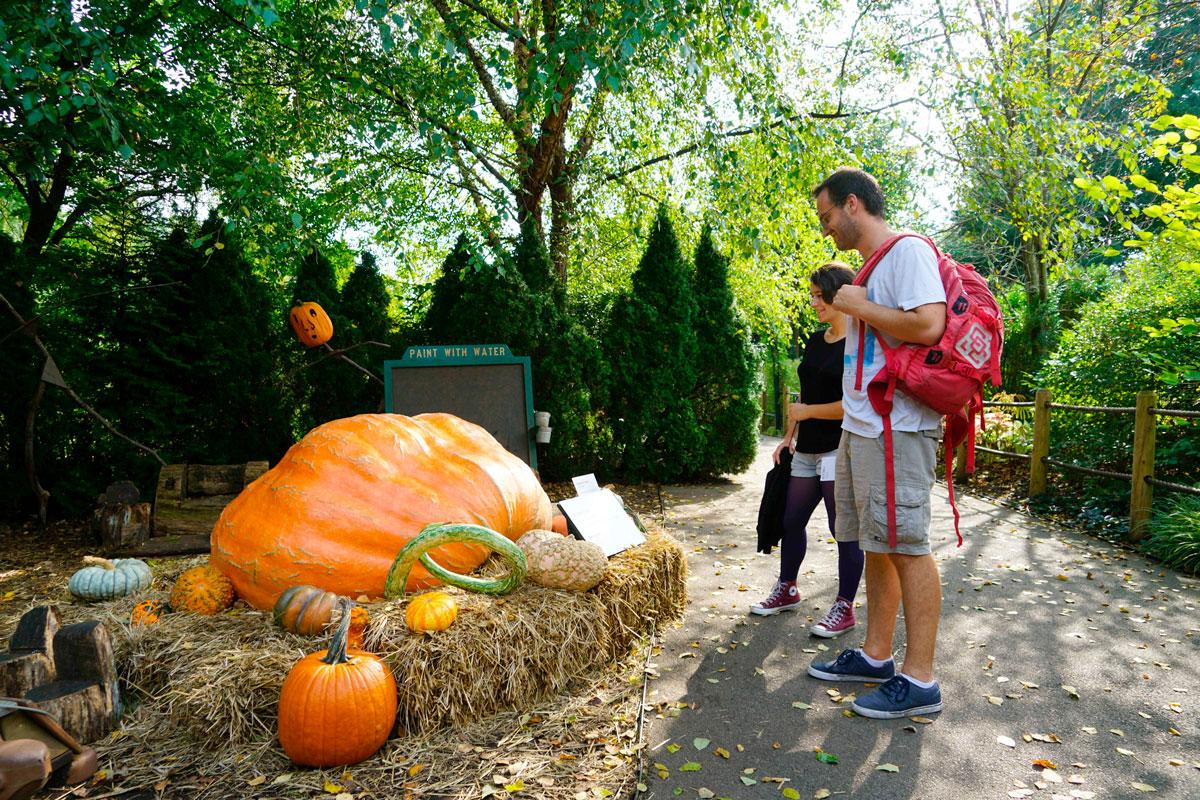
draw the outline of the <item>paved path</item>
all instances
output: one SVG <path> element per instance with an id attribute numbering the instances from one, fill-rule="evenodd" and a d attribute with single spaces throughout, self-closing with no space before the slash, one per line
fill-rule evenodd
<path id="1" fill-rule="evenodd" d="M 669 488 L 666 525 L 688 550 L 690 604 L 682 626 L 663 632 L 650 685 L 645 782 L 650 797 L 958 799 L 1010 798 L 1200 798 L 1200 583 L 1091 537 L 1047 528 L 1021 513 L 973 498 L 960 499 L 965 545 L 957 549 L 943 488 L 935 489 L 935 551 L 945 588 L 937 667 L 947 708 L 930 723 L 849 718 L 829 690 L 855 691 L 860 685 L 823 683 L 806 677 L 805 667 L 827 643 L 808 635 L 808 627 L 832 601 L 836 578 L 835 545 L 811 531 L 828 531 L 822 508 L 810 526 L 809 553 L 800 573 L 804 609 L 769 618 L 747 616 L 748 606 L 765 595 L 777 575 L 778 555 L 756 555 L 754 525 L 762 483 L 777 439 L 763 439 L 752 470 L 724 485 Z M 860 628 L 827 645 L 834 650 L 861 644 L 866 613 L 859 607 Z M 818 761 L 814 748 L 837 757 L 836 766 Z M 902 623 L 897 636 L 898 655 L 905 640 Z M 1043 759 L 1058 768 L 1042 770 L 1034 764 Z"/>

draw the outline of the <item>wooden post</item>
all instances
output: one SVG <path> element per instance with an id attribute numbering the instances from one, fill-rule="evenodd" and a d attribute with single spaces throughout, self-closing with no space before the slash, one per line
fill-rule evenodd
<path id="1" fill-rule="evenodd" d="M 1043 461 L 1049 455 L 1051 393 L 1045 389 L 1038 389 L 1035 394 L 1033 443 L 1030 461 L 1029 486 L 1028 495 L 1033 498 L 1046 492 L 1047 479 L 1047 466 Z"/>
<path id="2" fill-rule="evenodd" d="M 1156 426 L 1156 416 L 1152 411 L 1157 399 L 1155 391 L 1142 391 L 1137 394 L 1132 465 L 1132 483 L 1130 501 L 1130 541 L 1139 542 L 1148 534 L 1153 494 L 1153 487 L 1146 479 L 1154 477 Z"/>

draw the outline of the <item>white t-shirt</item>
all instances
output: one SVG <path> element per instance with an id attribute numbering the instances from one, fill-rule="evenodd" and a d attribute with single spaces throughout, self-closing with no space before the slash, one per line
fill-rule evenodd
<path id="1" fill-rule="evenodd" d="M 907 311 L 929 303 L 946 303 L 946 296 L 937 267 L 935 252 L 924 240 L 913 237 L 905 237 L 897 242 L 873 269 L 866 284 L 868 300 L 879 305 Z M 866 345 L 864 352 L 862 389 L 855 391 L 859 342 L 859 320 L 847 315 L 847 334 L 845 346 L 843 381 L 843 429 L 865 437 L 876 438 L 882 434 L 882 418 L 876 413 L 867 396 L 867 387 L 871 380 L 887 363 L 873 329 L 864 326 Z M 937 430 L 942 416 L 897 388 L 891 414 L 892 430 L 903 431 Z M 888 346 L 897 347 L 900 341 L 885 333 Z"/>

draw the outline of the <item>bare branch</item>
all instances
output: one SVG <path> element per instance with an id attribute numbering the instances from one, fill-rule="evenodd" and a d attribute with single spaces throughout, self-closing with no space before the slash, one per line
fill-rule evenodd
<path id="1" fill-rule="evenodd" d="M 100 422 L 102 426 L 115 436 L 129 443 L 152 456 L 161 465 L 165 466 L 166 462 L 161 458 L 156 450 L 122 433 L 113 426 L 111 422 L 85 401 L 64 381 L 63 388 L 72 399 L 82 408 Z M 3 294 L 0 294 L 0 301 L 21 327 L 26 330 L 32 341 L 45 358 L 53 360 L 51 354 L 37 334 L 30 331 L 26 328 L 27 322 Z"/>
<path id="2" fill-rule="evenodd" d="M 492 76 L 474 44 L 460 25 L 454 18 L 446 0 L 430 0 L 446 26 L 457 42 L 466 52 L 480 82 L 491 103 L 500 117 L 513 131 L 517 132 L 515 121 L 515 113 L 501 95 Z"/>

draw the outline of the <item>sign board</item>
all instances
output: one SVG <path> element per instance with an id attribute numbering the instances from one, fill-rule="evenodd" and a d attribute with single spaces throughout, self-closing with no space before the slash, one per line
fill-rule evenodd
<path id="1" fill-rule="evenodd" d="M 506 449 L 536 469 L 531 368 L 530 358 L 513 356 L 506 345 L 436 345 L 409 347 L 402 360 L 389 360 L 384 363 L 385 393 L 385 411 L 409 416 L 430 412 L 450 413 L 484 427 Z"/>
<path id="2" fill-rule="evenodd" d="M 603 489 L 596 491 L 590 491 L 573 498 L 562 500 L 558 504 L 569 523 L 569 527 L 578 538 L 598 544 L 608 557 L 644 542 L 646 537 L 638 528 L 635 522 L 625 510 L 621 499 L 609 490 Z"/>

